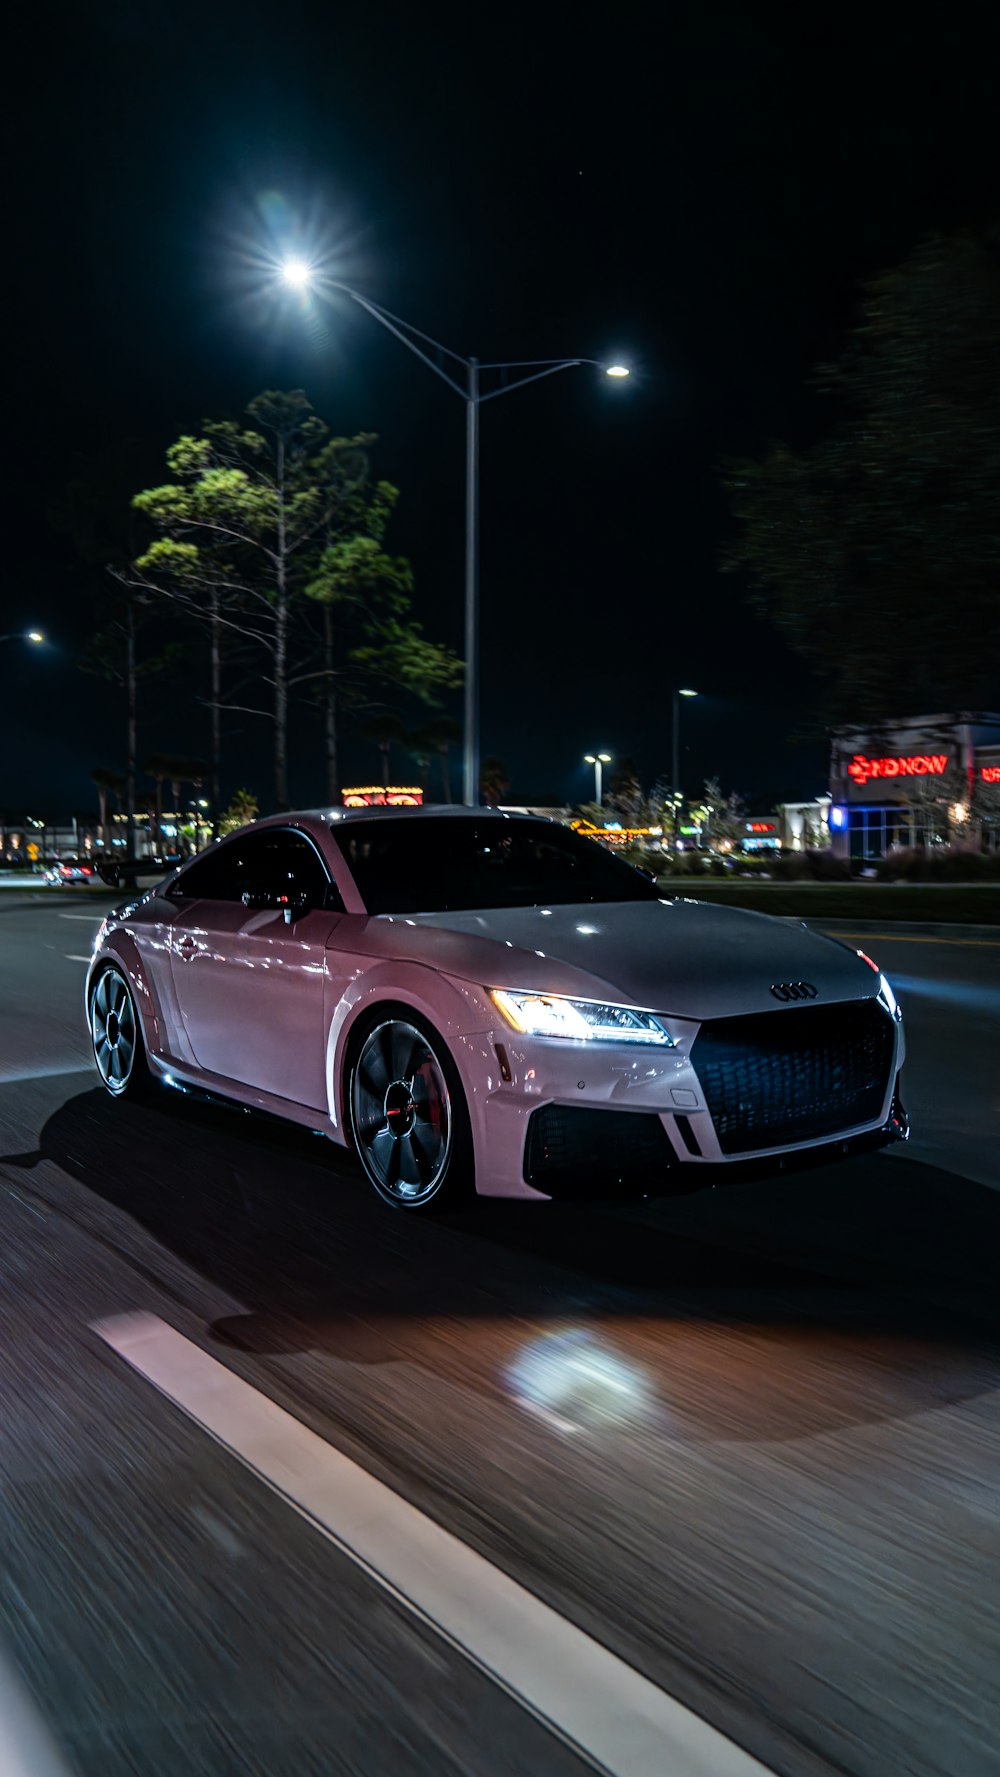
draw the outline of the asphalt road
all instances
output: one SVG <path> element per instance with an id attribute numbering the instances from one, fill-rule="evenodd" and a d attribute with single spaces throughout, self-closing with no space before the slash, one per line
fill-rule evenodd
<path id="1" fill-rule="evenodd" d="M 224 1403 L 237 1376 L 315 1435 L 313 1453 L 338 1452 L 455 1538 L 458 1565 L 472 1551 L 558 1617 L 526 1619 L 525 1647 L 496 1649 L 496 1667 L 528 1657 L 552 1689 L 556 1622 L 574 1626 L 637 1673 L 783 1777 L 1000 1774 L 999 1356 L 996 1263 L 1000 1202 L 991 1158 L 1000 1125 L 1000 940 L 863 939 L 899 985 L 911 1042 L 905 1094 L 916 1126 L 910 1149 L 627 1208 L 484 1204 L 476 1213 L 427 1226 L 383 1209 L 348 1162 L 311 1136 L 169 1094 L 150 1108 L 113 1104 L 94 1087 L 79 1003 L 93 912 L 69 899 L 28 906 L 6 896 L 0 908 L 0 1756 L 11 1682 L 21 1683 L 66 1769 L 85 1777 L 340 1773 L 581 1773 L 588 1760 L 436 1626 L 260 1478 L 281 1456 L 281 1420 L 253 1473 L 93 1330 L 118 1315 L 145 1313 L 215 1359 Z M 680 1751 L 664 1740 L 663 1772 L 719 1772 L 718 1745 Z M 607 1768 L 635 1770 L 624 1703 Z M 473 1638 L 489 1628 L 489 1599 L 473 1586 L 465 1601 Z M 569 1716 L 581 1721 L 587 1703 L 568 1675 Z"/>

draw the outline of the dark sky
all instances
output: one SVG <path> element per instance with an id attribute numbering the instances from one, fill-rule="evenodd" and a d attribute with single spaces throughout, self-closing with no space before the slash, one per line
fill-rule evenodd
<path id="1" fill-rule="evenodd" d="M 694 683 L 706 696 L 685 708 L 685 787 L 712 773 L 760 806 L 824 788 L 824 748 L 788 742 L 812 707 L 815 687 L 746 606 L 744 587 L 716 571 L 725 522 L 716 466 L 779 437 L 806 439 L 822 420 L 803 383 L 813 361 L 835 350 L 853 313 L 858 280 L 899 259 L 926 232 L 996 220 L 999 161 L 990 9 L 724 5 L 468 7 L 205 0 L 199 5 L 97 0 L 84 9 L 35 8 L 23 60 L 8 64 L 6 515 L 2 631 L 37 622 L 55 641 L 45 653 L 6 643 L 0 653 L 0 807 L 52 815 L 90 805 L 89 769 L 123 762 L 123 721 L 115 692 L 76 668 L 93 616 L 96 583 L 50 520 L 64 483 L 103 452 L 128 460 L 136 489 L 159 475 L 164 445 L 207 415 L 235 414 L 262 386 L 302 386 L 336 431 L 378 431 L 377 468 L 403 490 L 393 541 L 416 565 L 419 615 L 429 631 L 461 645 L 463 414 L 460 402 L 359 310 L 331 309 L 316 327 L 247 300 L 248 265 L 280 218 L 320 232 L 349 281 L 449 345 L 484 358 L 625 357 L 637 373 L 622 386 L 577 369 L 483 409 L 483 750 L 504 756 L 518 801 L 583 796 L 590 779 L 580 755 L 596 747 L 635 758 L 646 782 L 669 769 L 671 687 Z M 140 750 L 203 751 L 204 719 L 196 673 L 183 686 L 148 696 Z M 245 717 L 228 741 L 225 780 L 269 793 L 264 727 Z M 322 796 L 317 733 L 303 720 L 295 733 L 293 799 Z M 371 778 L 375 752 L 345 736 L 345 776 Z"/>

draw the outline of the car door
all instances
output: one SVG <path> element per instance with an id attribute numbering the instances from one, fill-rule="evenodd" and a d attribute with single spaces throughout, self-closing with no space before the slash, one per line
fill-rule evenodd
<path id="1" fill-rule="evenodd" d="M 198 1065 L 211 1073 L 302 1106 L 327 1108 L 325 1070 L 327 946 L 344 913 L 328 870 L 311 839 L 295 829 L 268 828 L 235 836 L 179 878 L 171 893 L 182 904 L 170 934 L 171 969 L 178 1009 Z M 288 921 L 279 896 L 291 912 Z"/>

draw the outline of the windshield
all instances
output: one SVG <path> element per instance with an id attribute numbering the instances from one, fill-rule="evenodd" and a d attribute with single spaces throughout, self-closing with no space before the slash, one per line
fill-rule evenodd
<path id="1" fill-rule="evenodd" d="M 658 891 L 651 881 L 596 842 L 558 824 L 515 818 L 470 817 L 352 820 L 335 829 L 335 839 L 344 854 L 369 913 L 414 913 L 592 903 L 658 900 Z"/>

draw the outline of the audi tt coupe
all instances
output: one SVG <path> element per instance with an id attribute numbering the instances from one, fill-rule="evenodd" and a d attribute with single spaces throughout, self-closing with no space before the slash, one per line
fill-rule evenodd
<path id="1" fill-rule="evenodd" d="M 907 1125 L 897 1086 L 905 1048 L 900 1012 L 886 978 L 864 954 L 798 924 L 661 894 L 642 872 L 558 823 L 491 809 L 310 811 L 265 819 L 223 840 L 108 917 L 100 928 L 87 981 L 87 1011 L 97 1066 L 106 1089 L 118 1099 L 163 1083 L 227 1097 L 320 1131 L 355 1152 L 380 1197 L 410 1211 L 435 1209 L 474 1192 L 528 1199 L 629 1190 L 652 1196 L 702 1172 L 707 1184 L 743 1161 L 778 1161 L 811 1149 L 844 1150 L 906 1138 Z"/>

